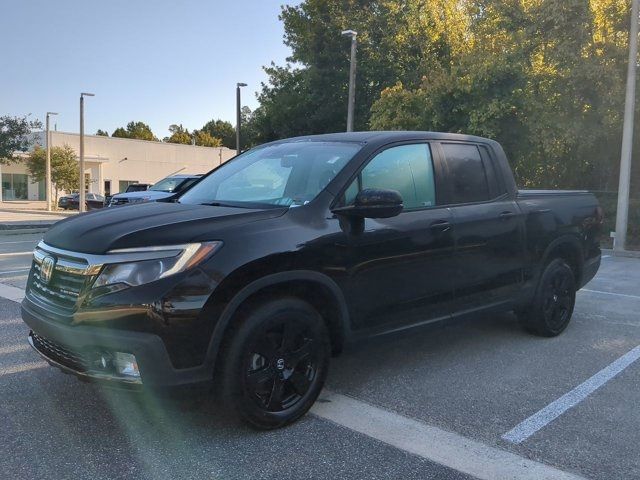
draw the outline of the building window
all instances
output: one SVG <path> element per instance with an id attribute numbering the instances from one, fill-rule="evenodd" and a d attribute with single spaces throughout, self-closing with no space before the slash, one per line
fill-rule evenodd
<path id="1" fill-rule="evenodd" d="M 139 183 L 137 180 L 120 180 L 119 183 L 119 192 L 125 192 L 127 188 L 129 185 Z"/>
<path id="2" fill-rule="evenodd" d="M 2 176 L 2 200 L 28 200 L 28 176 L 25 174 L 10 174 L 4 173 Z"/>

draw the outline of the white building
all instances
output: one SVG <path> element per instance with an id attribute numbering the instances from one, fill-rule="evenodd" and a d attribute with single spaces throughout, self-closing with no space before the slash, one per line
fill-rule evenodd
<path id="1" fill-rule="evenodd" d="M 92 135 L 85 135 L 85 174 L 89 192 L 105 195 L 111 195 L 124 191 L 130 183 L 154 183 L 163 178 L 172 174 L 201 174 L 206 173 L 235 155 L 235 151 L 224 147 L 215 148 Z M 14 164 L 0 166 L 2 181 L 2 200 L 45 200 L 44 181 L 34 183 L 28 175 L 25 163 L 19 161 Z M 79 149 L 79 134 L 51 131 L 51 147 L 68 145 L 72 147 L 78 156 Z M 46 133 L 39 132 L 34 135 L 34 145 L 46 146 Z"/>

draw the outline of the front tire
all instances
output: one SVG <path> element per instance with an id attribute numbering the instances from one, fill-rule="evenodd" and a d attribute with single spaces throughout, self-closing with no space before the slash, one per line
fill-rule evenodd
<path id="1" fill-rule="evenodd" d="M 266 429 L 278 428 L 294 422 L 308 411 L 317 398 L 324 384 L 328 370 L 331 351 L 328 334 L 324 321 L 317 311 L 304 301 L 294 298 L 282 298 L 257 305 L 239 319 L 228 337 L 222 352 L 221 386 L 224 406 L 246 422 L 257 428 Z"/>
<path id="2" fill-rule="evenodd" d="M 570 266 L 562 258 L 556 258 L 547 264 L 541 276 L 534 299 L 527 309 L 518 312 L 519 319 L 527 330 L 534 334 L 546 337 L 553 337 L 558 335 L 566 329 L 571 319 L 575 304 L 576 292 L 575 276 Z"/>

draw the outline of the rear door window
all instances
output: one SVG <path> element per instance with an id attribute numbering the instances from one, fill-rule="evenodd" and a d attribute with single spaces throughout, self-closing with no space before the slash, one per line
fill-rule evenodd
<path id="1" fill-rule="evenodd" d="M 469 144 L 445 144 L 442 144 L 448 172 L 449 193 L 447 203 L 452 204 L 458 204 L 489 201 L 492 197 L 486 170 L 477 146 Z"/>

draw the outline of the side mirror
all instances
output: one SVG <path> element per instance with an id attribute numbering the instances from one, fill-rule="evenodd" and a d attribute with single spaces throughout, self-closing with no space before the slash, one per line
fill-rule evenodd
<path id="1" fill-rule="evenodd" d="M 396 190 L 374 189 L 365 189 L 358 193 L 353 205 L 333 209 L 333 213 L 347 216 L 365 218 L 390 218 L 399 215 L 404 208 L 402 196 Z"/>

